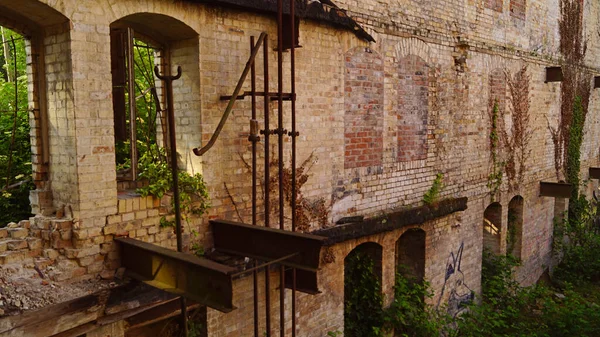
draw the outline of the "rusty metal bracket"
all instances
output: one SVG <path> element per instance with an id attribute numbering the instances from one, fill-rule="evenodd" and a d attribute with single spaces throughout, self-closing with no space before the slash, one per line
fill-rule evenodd
<path id="1" fill-rule="evenodd" d="M 231 267 L 223 265 L 207 259 L 184 253 L 174 251 L 148 243 L 129 238 L 114 238 L 121 245 L 121 261 L 129 276 L 159 289 L 189 298 L 199 303 L 223 312 L 229 312 L 235 309 L 233 303 L 232 276 L 236 270 Z"/>
<path id="2" fill-rule="evenodd" d="M 592 179 L 600 179 L 600 167 L 590 167 L 589 170 L 589 178 Z"/>
<path id="3" fill-rule="evenodd" d="M 223 115 L 215 131 L 206 145 L 200 148 L 194 148 L 193 151 L 196 156 L 201 156 L 209 150 L 213 146 L 221 132 L 232 110 L 236 100 L 239 95 L 246 78 L 251 69 L 251 67 L 254 63 L 257 54 L 263 42 L 266 38 L 267 35 L 264 31 L 259 37 L 256 44 L 252 50 L 250 56 L 234 90 L 233 95 L 230 97 L 229 102 Z"/>
<path id="4" fill-rule="evenodd" d="M 540 192 L 539 196 L 545 196 L 559 198 L 570 198 L 572 193 L 572 184 L 563 183 L 545 182 L 540 182 Z"/>
<path id="5" fill-rule="evenodd" d="M 546 67 L 546 76 L 545 83 L 556 82 L 561 82 L 563 81 L 563 77 L 562 68 L 560 67 Z"/>
<path id="6" fill-rule="evenodd" d="M 267 227 L 249 225 L 237 222 L 222 220 L 211 220 L 215 248 L 221 251 L 238 255 L 256 258 L 265 261 L 269 261 L 293 254 L 300 253 L 279 263 L 286 266 L 308 271 L 317 271 L 319 266 L 321 248 L 325 241 L 325 237 L 302 233 L 293 232 Z"/>

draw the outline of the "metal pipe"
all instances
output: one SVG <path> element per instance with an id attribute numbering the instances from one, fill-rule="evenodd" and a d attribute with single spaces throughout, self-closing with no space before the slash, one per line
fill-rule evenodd
<path id="1" fill-rule="evenodd" d="M 234 90 L 233 94 L 217 127 L 215 131 L 206 145 L 201 148 L 194 148 L 193 151 L 195 155 L 200 156 L 207 152 L 213 146 L 220 134 L 233 108 L 235 102 L 240 92 L 245 81 L 247 75 L 261 46 L 267 34 L 263 32 L 260 35 L 256 44 L 252 50 L 250 56 Z"/>
<path id="2" fill-rule="evenodd" d="M 270 206 L 269 199 L 269 172 L 269 137 L 270 133 L 269 118 L 269 103 L 270 105 L 269 96 L 269 70 L 268 39 L 264 39 L 263 49 L 264 61 L 264 108 L 264 133 L 265 137 L 264 146 L 265 170 L 264 181 L 265 188 L 264 195 L 264 218 L 265 226 L 269 228 L 269 210 Z M 265 302 L 266 324 L 266 337 L 271 337 L 270 306 L 270 290 L 269 269 L 268 265 L 265 269 Z"/>
<path id="3" fill-rule="evenodd" d="M 279 228 L 283 230 L 284 228 L 284 194 L 283 183 L 284 185 L 283 166 L 284 161 L 283 154 L 283 137 L 284 133 L 283 122 L 283 0 L 278 0 L 277 4 L 278 8 L 277 24 L 278 34 L 278 44 L 277 48 L 278 58 L 278 127 L 277 131 L 278 137 L 278 171 L 279 223 Z M 280 272 L 280 336 L 285 337 L 285 274 L 284 267 L 281 265 Z"/>
<path id="4" fill-rule="evenodd" d="M 264 184 L 265 188 L 264 195 L 264 217 L 265 227 L 270 227 L 270 220 L 269 216 L 270 206 L 270 160 L 269 145 L 270 127 L 269 114 L 270 116 L 269 106 L 270 102 L 269 97 L 269 66 L 268 43 L 268 39 L 265 39 L 263 48 L 264 58 L 264 92 L 263 90 L 264 98 L 264 130 L 263 132 L 265 137 L 264 142 L 264 159 L 265 165 Z"/>
<path id="5" fill-rule="evenodd" d="M 271 260 L 258 266 L 235 273 L 231 274 L 232 277 L 236 277 L 250 272 L 256 270 L 284 261 L 296 256 L 300 254 L 299 252 L 295 252 L 297 253 L 290 254 L 274 260 Z"/>
<path id="6" fill-rule="evenodd" d="M 291 41 L 290 59 L 291 113 L 291 144 L 292 148 L 291 171 L 291 183 L 292 201 L 291 205 L 292 219 L 292 231 L 296 232 L 296 223 L 297 219 L 296 208 L 297 197 L 296 174 L 296 139 L 297 135 L 296 126 L 296 98 L 295 75 L 295 58 L 296 34 L 295 0 L 290 0 L 290 17 L 291 21 L 290 28 Z M 292 331 L 292 337 L 296 337 L 296 268 L 292 268 L 292 296 L 291 301 L 292 311 L 291 315 Z"/>
<path id="7" fill-rule="evenodd" d="M 280 265 L 280 336 L 283 337 L 285 336 L 285 269 L 284 265 Z"/>
<path id="8" fill-rule="evenodd" d="M 130 134 L 131 168 L 131 178 L 135 181 L 137 177 L 138 162 L 137 153 L 137 117 L 135 95 L 135 78 L 133 40 L 133 31 L 131 28 L 127 28 L 127 48 L 128 66 L 127 70 L 128 74 L 128 101 L 130 117 Z"/>
<path id="9" fill-rule="evenodd" d="M 251 111 L 251 123 L 249 140 L 251 141 L 252 145 L 252 225 L 257 225 L 256 206 L 257 208 L 257 186 L 256 182 L 257 176 L 257 158 L 256 153 L 258 137 L 255 130 L 256 116 L 256 70 L 254 59 L 251 65 L 251 96 L 252 100 Z M 255 260 L 253 271 L 253 286 L 254 324 L 254 336 L 259 337 L 258 296 L 258 282 L 257 263 Z M 255 44 L 255 37 L 251 35 L 250 42 L 250 47 L 253 51 Z"/>
<path id="10" fill-rule="evenodd" d="M 154 70 L 156 77 L 165 82 L 167 101 L 167 109 L 170 147 L 170 162 L 173 185 L 173 194 L 175 210 L 176 231 L 177 243 L 177 252 L 183 252 L 181 218 L 178 179 L 177 150 L 176 143 L 175 125 L 172 82 L 180 78 L 183 70 L 178 66 L 177 71 L 177 75 L 173 76 L 165 75 L 160 75 L 158 66 L 155 66 Z M 185 337 L 188 337 L 187 320 L 187 306 L 185 297 L 181 297 L 181 304 L 182 324 Z"/>

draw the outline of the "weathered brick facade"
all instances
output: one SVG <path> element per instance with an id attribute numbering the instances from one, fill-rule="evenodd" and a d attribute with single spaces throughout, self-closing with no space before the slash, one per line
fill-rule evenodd
<path id="1" fill-rule="evenodd" d="M 359 244 L 372 242 L 382 246 L 382 288 L 386 304 L 391 303 L 393 281 L 398 261 L 405 261 L 403 253 L 417 251 L 409 261 L 424 265 L 424 276 L 436 291 L 431 305 L 441 305 L 458 277 L 464 286 L 455 293 L 480 292 L 482 248 L 493 243 L 495 252 L 507 253 L 508 214 L 512 198 L 522 197 L 522 225 L 516 232 L 522 266 L 516 271 L 519 282 L 532 285 L 552 263 L 553 216 L 564 210 L 564 202 L 539 196 L 539 181 L 555 181 L 554 150 L 548 126 L 557 127 L 560 107 L 560 83 L 545 83 L 545 67 L 560 64 L 558 25 L 560 6 L 557 0 L 411 1 L 395 2 L 340 0 L 335 1 L 377 40 L 373 44 L 362 41 L 351 32 L 323 23 L 303 20 L 300 25 L 300 47 L 296 52 L 297 80 L 298 157 L 300 162 L 313 153 L 317 160 L 301 193 L 309 199 L 323 198 L 328 208 L 330 226 L 341 218 L 351 216 L 373 217 L 419 206 L 438 172 L 444 175 L 440 199 L 468 197 L 468 208 L 427 222 L 333 244 L 321 254 L 331 254 L 336 260 L 319 266 L 320 295 L 297 295 L 298 336 L 326 336 L 328 331 L 343 331 L 344 259 Z M 173 230 L 159 226 L 168 201 L 142 197 L 124 189 L 130 184 L 117 183 L 111 77 L 110 29 L 117 24 L 131 25 L 167 45 L 168 67 L 183 66 L 183 76 L 174 89 L 180 167 L 203 174 L 208 184 L 212 207 L 206 217 L 189 221 L 200 236 L 192 238 L 208 249 L 213 245 L 208 218 L 251 221 L 251 178 L 244 162 L 250 159 L 249 131 L 250 101 L 239 101 L 215 146 L 202 158 L 194 156 L 191 149 L 209 141 L 226 105 L 219 96 L 231 94 L 249 54 L 249 37 L 267 31 L 271 47 L 276 45 L 276 22 L 270 15 L 179 1 L 85 0 L 0 1 L 0 23 L 30 36 L 30 105 L 35 109 L 31 117 L 34 176 L 38 189 L 32 192 L 31 201 L 36 217 L 0 232 L 0 264 L 27 263 L 35 260 L 56 265 L 55 280 L 77 280 L 111 276 L 120 263 L 114 236 L 127 236 L 173 249 L 175 245 Z M 524 182 L 511 192 L 504 181 L 494 199 L 490 195 L 490 101 L 498 100 L 501 113 L 509 113 L 505 73 L 512 74 L 528 65 L 533 136 Z M 234 281 L 234 303 L 238 308 L 227 315 L 208 308 L 208 336 L 250 336 L 252 332 L 252 279 L 244 276 Z M 587 179 L 587 167 L 600 165 L 600 105 L 597 90 L 592 92 L 582 151 L 582 177 Z M 585 67 L 593 74 L 600 72 L 597 60 L 600 54 L 600 2 L 585 0 L 584 20 L 588 49 Z M 425 245 L 402 245 L 401 236 L 414 228 L 425 232 Z M 494 220 L 501 225 L 493 238 L 484 230 L 484 213 L 494 202 Z M 278 289 L 272 288 L 273 333 L 278 325 Z M 276 88 L 276 64 L 271 62 L 271 89 Z M 43 136 L 41 118 L 47 118 L 47 140 Z M 262 55 L 257 56 L 257 73 L 262 74 Z M 7 13 L 17 13 L 29 19 L 19 21 Z M 277 272 L 271 272 L 272 285 L 278 284 Z M 592 179 L 587 192 L 599 186 Z M 285 66 L 289 66 L 290 54 L 284 54 Z M 286 306 L 290 305 L 291 292 L 286 293 Z M 273 117 L 277 105 L 270 106 Z"/>

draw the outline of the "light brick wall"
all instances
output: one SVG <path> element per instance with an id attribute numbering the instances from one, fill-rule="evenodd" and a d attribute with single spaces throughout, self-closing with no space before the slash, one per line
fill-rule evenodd
<path id="1" fill-rule="evenodd" d="M 503 71 L 514 73 L 526 63 L 531 80 L 530 94 L 533 135 L 524 183 L 510 193 L 503 184 L 494 200 L 502 205 L 499 251 L 505 253 L 509 201 L 517 194 L 524 198 L 521 265 L 517 278 L 524 284 L 533 284 L 551 262 L 552 222 L 556 207 L 553 198 L 539 197 L 539 181 L 555 181 L 554 154 L 548 126 L 557 127 L 560 102 L 560 83 L 544 83 L 545 68 L 558 62 L 558 0 L 495 1 L 493 10 L 480 3 L 458 0 L 390 3 L 378 1 L 342 0 L 335 2 L 363 24 L 378 42 L 366 44 L 350 33 L 322 24 L 302 21 L 300 32 L 301 48 L 297 50 L 298 162 L 313 154 L 318 158 L 302 191 L 307 198 L 323 198 L 330 209 L 330 222 L 351 215 L 371 216 L 419 204 L 438 172 L 444 174 L 444 187 L 440 198 L 468 196 L 468 210 L 419 226 L 426 231 L 425 275 L 436 294 L 431 304 L 437 305 L 442 291 L 452 280 L 446 278 L 448 267 L 460 256 L 461 272 L 451 277 L 462 277 L 469 289 L 479 293 L 483 236 L 482 224 L 485 208 L 492 203 L 487 185 L 490 171 L 489 138 L 489 102 L 491 97 L 506 97 Z M 184 77 L 175 83 L 178 138 L 182 163 L 190 171 L 203 173 L 210 192 L 212 207 L 207 217 L 250 221 L 250 175 L 243 161 L 250 162 L 249 123 L 250 101 L 238 101 L 216 145 L 202 158 L 194 157 L 190 149 L 206 143 L 218 124 L 227 103 L 218 97 L 231 94 L 249 55 L 249 36 L 269 32 L 270 90 L 276 89 L 275 22 L 270 16 L 160 0 L 87 1 L 66 0 L 59 3 L 44 0 L 71 19 L 70 31 L 53 31 L 44 37 L 50 141 L 49 179 L 55 206 L 73 205 L 73 226 L 55 241 L 48 234 L 48 257 L 59 253 L 61 279 L 87 278 L 120 265 L 113 236 L 124 235 L 172 248 L 175 243 L 171 228 L 160 228 L 161 202 L 130 195 L 117 195 L 112 117 L 109 24 L 134 13 L 152 13 L 170 16 L 197 31 L 198 38 L 174 42 L 171 47 L 171 64 L 183 66 Z M 328 331 L 343 330 L 343 258 L 355 247 L 370 240 L 383 246 L 383 290 L 390 304 L 396 261 L 396 243 L 405 228 L 332 246 L 336 262 L 323 265 L 319 275 L 322 293 L 316 296 L 298 295 L 299 336 L 323 336 Z M 352 166 L 347 165 L 347 119 L 366 103 L 376 108 L 376 159 Z M 210 336 L 245 336 L 250 334 L 252 308 L 249 276 L 236 281 L 234 302 L 239 309 L 227 315 L 208 310 Z M 582 150 L 582 175 L 587 178 L 586 168 L 599 165 L 600 120 L 598 94 L 593 91 Z M 596 35 L 600 5 L 591 1 L 585 11 L 586 32 L 590 32 L 587 64 L 592 68 L 600 50 L 600 38 Z M 210 247 L 212 238 L 205 219 L 194 219 L 189 227 L 199 231 L 198 242 Z M 37 250 L 18 242 L 10 246 L 19 254 L 0 254 L 5 260 Z M 410 125 L 414 144 L 401 143 L 400 126 L 406 121 Z M 262 52 L 257 59 L 258 83 L 262 83 Z M 519 3 L 525 4 L 526 20 L 514 13 Z M 271 128 L 275 128 L 276 104 L 270 104 Z M 43 239 L 43 221 L 39 232 L 28 232 L 29 237 Z M 261 129 L 263 103 L 259 98 L 257 107 Z M 289 139 L 286 139 L 285 163 L 289 165 Z M 284 54 L 284 70 L 289 66 L 289 53 Z M 273 322 L 277 322 L 277 306 L 273 305 Z M 599 185 L 594 180 L 587 191 Z M 349 87 L 356 96 L 345 94 Z"/>

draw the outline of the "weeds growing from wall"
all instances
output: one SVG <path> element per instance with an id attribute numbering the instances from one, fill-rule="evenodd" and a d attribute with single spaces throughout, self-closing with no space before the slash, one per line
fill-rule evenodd
<path id="1" fill-rule="evenodd" d="M 431 205 L 438 201 L 439 197 L 440 194 L 443 187 L 443 177 L 444 177 L 442 173 L 437 173 L 435 178 L 430 188 L 423 196 L 423 202 L 427 205 Z"/>

